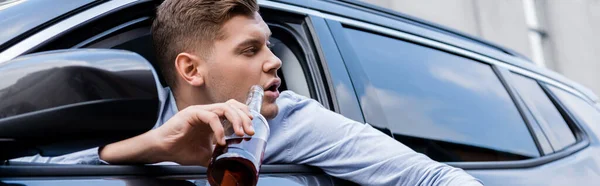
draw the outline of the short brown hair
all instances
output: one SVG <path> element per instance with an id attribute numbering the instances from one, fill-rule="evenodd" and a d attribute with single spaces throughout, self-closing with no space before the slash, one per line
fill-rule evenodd
<path id="1" fill-rule="evenodd" d="M 165 0 L 162 4 L 158 6 L 155 19 L 152 26 L 152 35 L 157 58 L 159 66 L 167 84 L 173 88 L 176 84 L 176 75 L 174 62 L 178 54 L 182 52 L 197 52 L 205 59 L 209 57 L 213 48 L 214 41 L 227 37 L 220 31 L 223 24 L 231 18 L 237 15 L 253 16 L 259 10 L 256 0 Z"/>

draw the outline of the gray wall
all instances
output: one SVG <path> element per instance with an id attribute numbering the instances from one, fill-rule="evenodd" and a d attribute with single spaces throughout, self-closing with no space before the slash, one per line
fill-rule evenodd
<path id="1" fill-rule="evenodd" d="M 560 73 L 571 79 L 576 81 L 591 89 L 596 93 L 600 93 L 600 73 L 596 73 L 600 67 L 600 16 L 600 0 L 535 0 L 535 9 L 539 24 L 539 29 L 546 33 L 541 43 L 544 60 L 544 66 Z M 532 59 L 532 43 L 529 38 L 529 26 L 527 25 L 523 0 L 362 0 L 364 1 L 437 23 L 487 40 L 512 49 Z"/>
<path id="2" fill-rule="evenodd" d="M 548 33 L 548 39 L 546 54 L 552 60 L 547 63 L 549 68 L 565 75 L 570 78 L 579 82 L 588 87 L 593 89 L 596 94 L 600 94 L 600 74 L 596 72 L 600 69 L 600 32 L 600 1 L 596 0 L 555 0 L 551 1 L 546 1 L 541 6 L 545 12 L 545 29 Z"/>

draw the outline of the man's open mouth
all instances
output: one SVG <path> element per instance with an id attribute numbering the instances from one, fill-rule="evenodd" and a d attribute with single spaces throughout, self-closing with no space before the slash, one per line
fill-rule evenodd
<path id="1" fill-rule="evenodd" d="M 278 78 L 276 78 L 267 85 L 264 89 L 265 97 L 269 97 L 273 99 L 273 100 L 279 97 L 279 93 L 278 89 L 281 84 L 281 80 Z"/>
<path id="2" fill-rule="evenodd" d="M 278 89 L 281 84 L 281 80 L 278 78 L 276 78 L 270 82 L 268 83 L 270 84 L 266 84 L 268 85 L 264 87 L 264 91 L 270 91 L 274 92 L 278 91 Z"/>
<path id="3" fill-rule="evenodd" d="M 280 84 L 273 84 L 271 85 L 264 90 L 267 91 L 274 91 L 272 92 L 278 91 L 279 85 Z"/>

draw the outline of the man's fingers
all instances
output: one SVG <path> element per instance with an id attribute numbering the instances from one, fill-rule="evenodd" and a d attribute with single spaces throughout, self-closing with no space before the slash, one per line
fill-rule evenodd
<path id="1" fill-rule="evenodd" d="M 254 128 L 253 130 L 252 125 L 250 117 L 247 117 L 246 113 L 244 113 L 241 109 L 235 108 L 235 109 L 241 117 L 242 121 L 242 125 L 245 133 L 249 135 L 254 135 Z"/>
<path id="2" fill-rule="evenodd" d="M 250 113 L 248 106 L 237 101 L 232 99 L 226 102 L 236 109 L 240 115 L 242 119 L 242 123 L 243 127 L 245 133 L 249 135 L 254 135 L 254 129 L 253 129 L 251 120 L 253 119 L 252 115 Z M 244 117 L 244 116 L 248 116 L 249 117 Z"/>
<path id="3" fill-rule="evenodd" d="M 227 119 L 232 128 L 234 133 L 239 136 L 243 136 L 244 134 L 253 135 L 255 131 L 252 126 L 251 120 L 250 113 L 247 106 L 233 99 L 232 99 L 224 103 L 213 104 L 209 105 L 205 105 L 198 107 L 193 107 L 194 112 L 201 112 L 201 111 L 214 113 L 218 117 Z M 229 130 L 229 126 L 225 126 L 221 125 L 221 128 L 225 127 L 225 129 Z M 212 124 L 207 121 L 201 120 L 204 122 L 210 124 L 213 129 Z M 215 132 L 215 136 L 217 139 L 220 135 Z M 213 115 L 209 117 L 214 117 Z M 221 123 L 221 120 L 218 121 Z"/>
<path id="4" fill-rule="evenodd" d="M 239 136 L 243 136 L 244 134 L 244 132 L 242 128 L 243 122 L 244 122 L 242 117 L 245 115 L 240 115 L 239 110 L 226 103 L 223 104 L 224 114 L 225 116 L 230 123 L 231 123 L 234 130 L 235 134 Z"/>
<path id="5" fill-rule="evenodd" d="M 224 130 L 219 116 L 215 113 L 204 110 L 197 110 L 195 111 L 191 112 L 197 116 L 197 117 L 201 122 L 209 124 L 214 134 L 214 136 L 216 140 L 219 145 L 226 145 L 224 134 Z"/>
<path id="6" fill-rule="evenodd" d="M 228 120 L 229 124 L 231 124 L 233 129 L 234 133 L 239 136 L 243 136 L 244 132 L 242 128 L 242 120 L 235 108 L 226 103 L 219 103 L 217 104 L 207 105 L 206 108 L 208 110 L 215 113 L 221 117 L 223 117 Z"/>
<path id="7" fill-rule="evenodd" d="M 226 101 L 228 102 L 225 102 L 231 105 L 236 108 L 240 109 L 242 111 L 248 116 L 251 118 L 249 119 L 253 119 L 249 109 L 247 105 L 239 102 L 235 100 L 231 99 L 233 100 Z"/>

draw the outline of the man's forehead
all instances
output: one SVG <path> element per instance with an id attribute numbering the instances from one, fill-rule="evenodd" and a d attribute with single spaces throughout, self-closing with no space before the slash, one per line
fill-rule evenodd
<path id="1" fill-rule="evenodd" d="M 270 37 L 272 34 L 268 26 L 265 21 L 264 21 L 260 15 L 261 14 L 256 13 L 256 16 L 259 22 L 259 23 L 263 29 L 266 34 L 267 37 Z"/>
<path id="2" fill-rule="evenodd" d="M 236 39 L 234 40 L 243 39 L 247 39 L 247 37 L 263 37 L 267 40 L 272 34 L 268 26 L 257 13 L 254 17 L 242 16 L 236 16 L 227 21 L 223 27 L 223 31 L 226 33 L 225 38 L 232 37 L 229 39 Z"/>
<path id="3" fill-rule="evenodd" d="M 258 29 L 252 29 L 253 34 L 264 36 L 264 37 L 269 38 L 271 35 L 272 34 L 268 26 L 264 21 L 261 16 L 257 13 L 256 13 L 253 19 Z"/>

